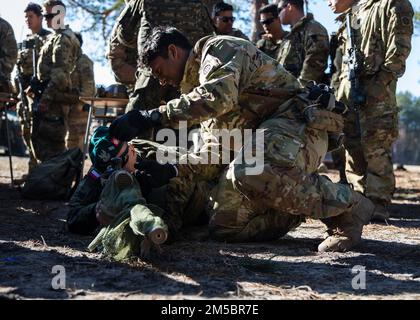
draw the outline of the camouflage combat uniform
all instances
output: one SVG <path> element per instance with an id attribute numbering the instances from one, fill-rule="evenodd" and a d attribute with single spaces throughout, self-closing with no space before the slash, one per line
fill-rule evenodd
<path id="1" fill-rule="evenodd" d="M 93 62 L 86 54 L 82 54 L 76 62 L 76 66 L 71 75 L 72 87 L 78 90 L 79 97 L 93 97 L 96 91 L 94 75 L 94 66 Z M 83 151 L 84 135 L 85 135 L 88 117 L 88 110 L 83 110 L 83 103 L 79 103 L 71 106 L 68 118 L 68 125 L 67 146 L 68 149 L 78 147 Z"/>
<path id="2" fill-rule="evenodd" d="M 229 36 L 241 38 L 249 41 L 249 39 L 241 30 L 234 28 L 232 28 L 232 32 L 229 35 Z M 220 33 L 219 35 L 221 35 Z"/>
<path id="3" fill-rule="evenodd" d="M 282 40 L 278 40 L 274 43 L 271 39 L 267 39 L 263 38 L 259 40 L 258 40 L 256 44 L 257 48 L 266 54 L 275 59 L 279 56 L 279 52 L 281 45 Z"/>
<path id="4" fill-rule="evenodd" d="M 48 37 L 47 41 L 41 50 L 37 71 L 37 77 L 45 87 L 40 100 L 41 104 L 45 103 L 47 107 L 46 111 L 34 116 L 33 142 L 37 158 L 41 161 L 45 161 L 57 154 L 65 151 L 65 138 L 68 126 L 68 117 L 70 105 L 65 96 L 72 94 L 71 72 L 75 69 L 77 59 L 81 56 L 80 44 L 70 27 L 65 27 L 67 28 L 56 30 Z"/>
<path id="5" fill-rule="evenodd" d="M 329 49 L 328 32 L 321 24 L 314 20 L 313 15 L 308 13 L 292 27 L 290 32 L 283 38 L 277 59 L 281 64 L 304 84 L 308 81 L 313 80 L 317 82 L 322 82 L 327 64 Z"/>
<path id="6" fill-rule="evenodd" d="M 0 82 L 0 92 L 12 93 L 12 88 L 10 78 L 11 73 L 17 60 L 17 45 L 13 30 L 10 24 L 4 19 L 0 18 Z"/>
<path id="7" fill-rule="evenodd" d="M 165 126 L 177 127 L 180 121 L 188 121 L 189 126 L 201 122 L 201 133 L 204 144 L 198 157 L 211 152 L 212 146 L 220 144 L 216 129 L 240 130 L 260 128 L 264 130 L 264 155 L 263 172 L 259 175 L 247 176 L 245 165 L 238 162 L 242 145 L 223 144 L 218 152 L 219 161 L 211 164 L 178 164 L 181 179 L 177 188 L 167 189 L 167 199 L 180 197 L 192 181 L 209 181 L 218 186 L 212 190 L 211 231 L 213 238 L 230 241 L 247 241 L 279 238 L 300 222 L 301 215 L 320 219 L 341 215 L 355 205 L 357 196 L 348 186 L 333 183 L 326 177 L 318 175 L 316 171 L 327 150 L 327 131 L 308 127 L 302 119 L 301 111 L 307 104 L 302 105 L 298 98 L 292 98 L 301 87 L 298 81 L 275 60 L 263 54 L 251 42 L 228 36 L 207 37 L 197 43 L 188 60 L 180 86 L 182 94 L 180 98 L 167 102 L 162 122 Z M 236 154 L 238 158 L 229 165 L 220 162 L 224 152 Z"/>
<path id="8" fill-rule="evenodd" d="M 160 25 L 175 27 L 184 33 L 193 44 L 198 40 L 203 37 L 214 32 L 214 28 L 206 7 L 200 0 L 131 0 L 122 12 L 117 21 L 114 30 L 110 51 L 108 55 L 111 59 L 111 64 L 114 65 L 114 73 L 117 75 L 124 73 L 117 68 L 124 68 L 129 71 L 127 80 L 122 81 L 130 83 L 132 78 L 132 65 L 121 63 L 121 56 L 131 57 L 135 50 L 141 50 L 146 39 L 153 27 Z M 167 101 L 179 95 L 178 91 L 170 86 L 161 87 L 157 80 L 152 77 L 148 71 L 139 68 L 136 73 L 136 82 L 133 94 L 127 107 L 127 111 L 135 108 L 150 109 L 158 107 L 162 100 Z M 118 78 L 123 79 L 119 75 Z"/>
<path id="9" fill-rule="evenodd" d="M 138 56 L 137 46 L 131 47 L 122 44 L 118 37 L 118 24 L 116 24 L 112 32 L 108 46 L 107 58 L 109 62 L 116 81 L 126 86 L 128 92 L 130 93 L 134 88 L 136 81 L 137 60 Z"/>
<path id="10" fill-rule="evenodd" d="M 152 189 L 145 195 L 140 194 L 138 198 L 138 203 L 150 207 L 156 206 L 164 210 L 161 216 L 168 227 L 171 238 L 176 238 L 181 228 L 185 226 L 201 223 L 201 215 L 205 209 L 203 204 L 204 200 L 194 195 L 197 194 L 207 194 L 203 184 L 191 184 L 188 191 L 185 191 L 182 196 L 187 196 L 182 203 L 176 199 L 172 200 L 165 197 L 169 186 L 167 185 Z M 108 198 L 108 202 L 116 196 L 112 190 L 110 194 L 103 194 L 104 185 L 108 182 L 102 178 L 103 174 L 92 167 L 87 174 L 81 181 L 78 187 L 69 202 L 69 209 L 67 220 L 67 224 L 70 231 L 74 233 L 89 235 L 93 234 L 99 227 L 95 210 L 97 204 L 103 197 Z M 143 140 L 137 147 L 139 162 L 144 156 L 148 159 L 153 159 L 154 148 Z M 179 182 L 179 178 L 176 177 L 171 179 L 171 189 L 175 189 Z M 172 209 L 181 203 L 184 207 L 173 211 Z M 178 215 L 186 212 L 191 212 L 191 215 Z M 143 155 L 140 150 L 148 150 Z M 139 180 L 140 186 L 143 184 Z"/>
<path id="11" fill-rule="evenodd" d="M 397 79 L 405 73 L 405 63 L 411 49 L 411 39 L 413 32 L 413 9 L 409 1 L 405 0 L 398 1 L 392 0 L 366 0 L 353 7 L 353 28 L 355 36 L 355 42 L 362 55 L 362 70 L 359 80 L 366 97 L 366 103 L 360 106 L 357 115 L 353 112 L 346 118 L 345 135 L 346 133 L 345 145 L 348 155 L 347 160 L 349 169 L 362 179 L 358 181 L 349 176 L 350 181 L 368 197 L 380 204 L 385 205 L 389 204 L 395 188 L 395 179 L 393 171 L 391 146 L 398 136 L 398 109 L 396 101 L 396 87 Z M 353 105 L 350 96 L 350 83 L 348 79 L 347 52 L 348 48 L 345 13 L 337 19 L 343 22 L 338 31 L 339 46 L 335 62 L 338 71 L 333 78 L 333 84 L 336 90 L 336 98 L 349 105 Z"/>
<path id="12" fill-rule="evenodd" d="M 36 64 L 34 67 L 33 56 L 33 52 L 35 49 L 35 55 L 36 61 L 39 61 L 40 50 L 46 41 L 51 32 L 42 28 L 37 34 L 28 34 L 24 42 L 20 46 L 18 54 L 17 67 L 20 71 L 21 75 L 22 87 L 25 90 L 29 86 L 31 77 L 35 74 L 36 76 Z M 18 108 L 18 112 L 21 119 L 21 124 L 24 138 L 26 144 L 29 149 L 33 147 L 32 142 L 32 125 L 31 118 L 25 119 L 28 115 L 24 115 L 24 111 L 21 102 Z M 37 164 L 35 153 L 34 155 L 34 150 L 30 150 L 29 155 L 30 158 L 29 163 L 29 171 Z M 34 42 L 34 48 L 27 48 L 27 43 Z M 32 110 L 32 105 L 29 105 L 29 110 Z"/>

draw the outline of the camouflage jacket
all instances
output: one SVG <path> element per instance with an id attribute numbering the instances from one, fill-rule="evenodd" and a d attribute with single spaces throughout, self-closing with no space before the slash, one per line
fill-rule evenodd
<path id="1" fill-rule="evenodd" d="M 264 52 L 266 54 L 275 59 L 278 57 L 281 43 L 282 40 L 278 40 L 275 44 L 271 39 L 261 38 L 263 39 L 258 40 L 256 44 L 257 48 Z"/>
<path id="2" fill-rule="evenodd" d="M 71 80 L 73 88 L 77 89 L 80 96 L 89 97 L 94 96 L 96 91 L 94 75 L 94 65 L 92 61 L 86 54 L 82 54 L 76 62 L 76 66 L 74 70 L 71 74 Z"/>
<path id="3" fill-rule="evenodd" d="M 122 44 L 118 38 L 117 31 L 118 29 L 116 24 L 111 35 L 110 40 L 108 44 L 107 59 L 108 59 L 116 81 L 124 85 L 129 89 L 133 89 L 136 81 L 136 77 L 137 61 L 138 54 L 137 47 L 128 47 Z"/>
<path id="4" fill-rule="evenodd" d="M 324 75 L 324 70 L 326 69 L 329 52 L 328 32 L 321 24 L 315 21 L 312 14 L 308 14 L 294 25 L 288 35 L 282 41 L 277 60 L 290 72 L 295 76 L 304 84 L 308 81 L 312 80 L 320 82 Z"/>
<path id="5" fill-rule="evenodd" d="M 75 68 L 77 59 L 80 57 L 81 53 L 80 43 L 71 29 L 67 27 L 64 29 L 55 30 L 48 38 L 41 50 L 40 57 L 38 62 L 37 75 L 38 79 L 44 83 L 49 82 L 41 98 L 42 102 L 50 102 L 55 100 L 55 96 L 63 92 L 68 92 L 72 89 L 71 78 L 71 74 Z"/>
<path id="6" fill-rule="evenodd" d="M 69 210 L 67 217 L 67 225 L 70 232 L 88 235 L 93 234 L 99 226 L 99 224 L 96 218 L 96 210 L 95 212 L 96 205 L 100 198 L 103 187 L 101 182 L 100 173 L 91 168 L 86 176 L 82 179 L 68 204 Z"/>
<path id="7" fill-rule="evenodd" d="M 17 45 L 12 27 L 6 20 L 0 18 L 0 81 L 3 83 L 9 83 L 11 73 L 17 60 Z"/>
<path id="8" fill-rule="evenodd" d="M 179 99 L 175 99 L 168 102 L 165 107 L 166 111 L 163 122 L 172 127 L 177 127 L 179 121 L 188 121 L 189 126 L 201 123 L 202 133 L 211 135 L 212 129 L 232 129 L 255 128 L 262 121 L 278 110 L 289 97 L 273 97 L 273 91 L 293 91 L 300 88 L 300 83 L 275 60 L 264 54 L 249 41 L 229 36 L 213 36 L 204 38 L 198 42 L 192 51 L 185 67 L 183 79 L 180 85 L 182 94 Z"/>
<path id="9" fill-rule="evenodd" d="M 153 27 L 158 26 L 172 26 L 178 29 L 184 33 L 193 44 L 204 36 L 214 32 L 214 28 L 206 7 L 200 0 L 131 0 L 121 13 L 116 23 L 116 27 L 115 33 L 118 38 L 119 42 L 127 47 L 136 48 L 141 48 L 143 43 Z"/>
<path id="10" fill-rule="evenodd" d="M 29 34 L 26 38 L 23 43 L 19 43 L 19 50 L 18 55 L 17 66 L 25 79 L 25 80 L 29 80 L 33 76 L 34 72 L 33 65 L 33 53 L 35 50 L 35 55 L 36 61 L 39 61 L 39 57 L 41 49 L 51 32 L 42 28 L 37 34 Z M 28 48 L 28 42 L 34 42 L 34 48 Z"/>
<path id="11" fill-rule="evenodd" d="M 367 104 L 372 103 L 385 102 L 396 106 L 396 99 L 395 95 L 397 78 L 402 76 L 405 72 L 406 62 L 411 49 L 411 39 L 413 32 L 413 8 L 408 0 L 365 0 L 352 8 L 352 21 L 355 38 L 355 43 L 361 54 L 362 68 L 359 80 L 367 99 Z M 338 99 L 345 103 L 349 103 L 350 83 L 348 79 L 348 67 L 347 63 L 348 37 L 346 29 L 346 13 L 336 19 L 342 22 L 337 33 L 339 46 L 336 55 L 335 64 L 337 72 L 333 76 L 332 83 L 336 90 Z"/>
<path id="12" fill-rule="evenodd" d="M 231 34 L 230 32 L 229 36 L 241 38 L 249 41 L 249 39 L 241 30 L 234 28 L 233 27 Z M 220 33 L 219 35 L 221 35 Z"/>
<path id="13" fill-rule="evenodd" d="M 155 26 L 164 25 L 175 27 L 184 33 L 193 44 L 201 38 L 214 32 L 214 28 L 208 11 L 204 4 L 199 0 L 130 0 L 123 10 L 118 18 L 114 27 L 108 48 L 107 56 L 110 62 L 116 80 L 129 88 L 133 87 L 135 80 L 135 74 L 137 67 L 138 48 L 141 48 L 148 35 Z"/>

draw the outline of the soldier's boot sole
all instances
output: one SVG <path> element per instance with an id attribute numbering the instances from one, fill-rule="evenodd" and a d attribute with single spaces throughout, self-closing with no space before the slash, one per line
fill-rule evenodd
<path id="1" fill-rule="evenodd" d="M 375 209 L 375 206 L 372 201 L 356 192 L 354 194 L 356 203 L 350 211 L 338 216 L 326 219 L 324 221 L 329 228 L 324 235 L 325 239 L 318 247 L 318 252 L 345 252 L 350 250 L 360 242 L 363 228 L 371 219 Z"/>
<path id="2" fill-rule="evenodd" d="M 120 170 L 115 174 L 114 179 L 115 183 L 120 190 L 124 189 L 132 185 L 134 181 L 133 178 L 133 176 L 128 172 L 124 170 Z"/>

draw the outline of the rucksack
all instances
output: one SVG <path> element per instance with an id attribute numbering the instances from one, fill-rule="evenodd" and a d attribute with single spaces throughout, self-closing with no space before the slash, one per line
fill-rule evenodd
<path id="1" fill-rule="evenodd" d="M 68 200 L 76 188 L 81 175 L 83 156 L 82 151 L 78 148 L 73 148 L 64 152 L 53 158 L 42 163 L 36 167 L 29 173 L 23 188 L 22 189 L 22 195 L 24 198 L 36 200 Z M 71 185 L 75 183 L 73 187 Z"/>

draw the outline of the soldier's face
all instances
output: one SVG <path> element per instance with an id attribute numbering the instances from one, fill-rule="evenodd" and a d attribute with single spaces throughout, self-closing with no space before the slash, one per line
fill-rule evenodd
<path id="1" fill-rule="evenodd" d="M 43 17 L 42 16 L 38 16 L 32 11 L 27 11 L 25 14 L 25 22 L 27 26 L 31 31 L 35 31 L 35 32 L 39 31 L 42 25 L 42 21 Z"/>
<path id="2" fill-rule="evenodd" d="M 168 57 L 166 58 L 160 56 L 156 58 L 150 63 L 150 67 L 152 71 L 153 76 L 158 79 L 162 86 L 169 85 L 175 87 L 179 87 L 181 81 L 183 77 L 186 60 L 184 55 L 182 53 L 182 49 L 172 44 L 168 46 Z"/>
<path id="3" fill-rule="evenodd" d="M 229 34 L 232 32 L 234 19 L 232 11 L 223 11 L 219 13 L 219 15 L 214 18 L 214 24 L 219 34 Z"/>
<path id="4" fill-rule="evenodd" d="M 260 23 L 261 23 L 266 34 L 272 34 L 275 29 L 279 29 L 280 27 L 280 21 L 278 17 L 274 17 L 272 13 L 263 13 L 261 14 L 260 15 Z"/>
<path id="5" fill-rule="evenodd" d="M 279 16 L 281 23 L 281 24 L 286 25 L 291 24 L 290 17 L 290 8 L 291 8 L 290 4 L 285 3 L 285 1 L 280 1 L 278 5 Z"/>
<path id="6" fill-rule="evenodd" d="M 333 12 L 337 14 L 340 14 L 344 12 L 350 8 L 353 4 L 356 1 L 354 0 L 326 0 L 328 1 L 328 5 Z"/>

